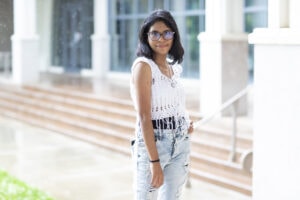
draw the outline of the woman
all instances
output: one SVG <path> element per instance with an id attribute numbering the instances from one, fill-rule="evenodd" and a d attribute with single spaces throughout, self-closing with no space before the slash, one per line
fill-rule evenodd
<path id="1" fill-rule="evenodd" d="M 193 132 L 192 122 L 190 123 L 185 108 L 185 98 L 184 91 L 179 79 L 182 71 L 180 64 L 183 59 L 184 50 L 181 44 L 177 25 L 174 19 L 168 11 L 162 10 L 156 10 L 145 19 L 139 33 L 139 43 L 137 51 L 137 57 L 132 66 L 131 93 L 134 104 L 137 111 L 136 139 L 133 145 L 133 153 L 135 168 L 135 199 L 142 200 L 154 199 L 165 200 L 174 200 L 180 198 L 181 190 L 187 178 L 190 148 L 189 133 Z"/>

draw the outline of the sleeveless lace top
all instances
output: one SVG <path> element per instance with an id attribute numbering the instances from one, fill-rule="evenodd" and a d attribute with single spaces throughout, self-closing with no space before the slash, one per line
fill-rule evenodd
<path id="1" fill-rule="evenodd" d="M 150 67 L 152 72 L 152 78 L 151 101 L 151 114 L 152 120 L 157 120 L 172 117 L 177 121 L 180 119 L 185 118 L 185 120 L 189 120 L 185 110 L 185 94 L 183 86 L 180 81 L 180 76 L 182 71 L 182 67 L 178 64 L 172 65 L 171 67 L 174 73 L 171 79 L 161 73 L 160 69 L 154 61 L 145 57 L 138 57 L 134 62 L 131 68 L 132 72 L 135 66 L 138 62 L 143 62 L 147 63 Z M 130 83 L 130 89 L 131 97 L 133 101 L 135 108 L 137 108 L 136 97 L 136 93 L 132 81 Z"/>

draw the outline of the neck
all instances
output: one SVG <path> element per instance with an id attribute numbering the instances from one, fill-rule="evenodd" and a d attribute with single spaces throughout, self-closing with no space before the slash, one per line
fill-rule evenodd
<path id="1" fill-rule="evenodd" d="M 158 55 L 154 57 L 154 60 L 157 65 L 161 66 L 165 66 L 166 65 L 166 61 L 167 57 L 166 55 L 160 56 Z"/>

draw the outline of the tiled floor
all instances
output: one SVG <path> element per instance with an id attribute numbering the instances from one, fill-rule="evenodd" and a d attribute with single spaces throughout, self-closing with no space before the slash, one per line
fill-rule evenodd
<path id="1" fill-rule="evenodd" d="M 10 119 L 4 118 L 0 116 L 0 168 L 4 169 L 20 179 L 25 181 L 31 185 L 42 189 L 58 200 L 128 200 L 133 199 L 132 186 L 132 174 L 131 161 L 129 157 L 123 156 L 60 134 L 41 129 Z M 189 200 L 249 200 L 252 198 L 192 179 L 192 188 L 184 190 L 184 199 Z"/>

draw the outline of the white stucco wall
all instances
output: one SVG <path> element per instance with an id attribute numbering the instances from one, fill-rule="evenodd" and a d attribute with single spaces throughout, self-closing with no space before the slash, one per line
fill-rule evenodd
<path id="1" fill-rule="evenodd" d="M 253 200 L 263 200 L 267 199 L 278 200 L 286 199 L 291 200 L 296 200 L 300 199 L 300 132 L 300 65 L 300 40 L 296 37 L 300 32 L 296 32 L 291 30 L 269 30 L 256 30 L 250 37 L 250 42 L 255 43 L 255 57 L 254 88 L 254 111 L 253 115 L 254 121 L 254 139 L 253 192 Z"/>

